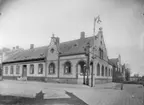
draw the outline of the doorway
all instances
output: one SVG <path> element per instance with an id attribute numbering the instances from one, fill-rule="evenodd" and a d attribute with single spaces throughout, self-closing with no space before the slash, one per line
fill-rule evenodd
<path id="1" fill-rule="evenodd" d="M 23 65 L 22 70 L 22 77 L 27 77 L 27 65 Z"/>
<path id="2" fill-rule="evenodd" d="M 86 63 L 83 61 L 79 61 L 77 65 L 78 67 L 78 72 L 79 74 L 78 79 L 80 80 L 79 83 L 82 84 L 86 84 L 86 76 L 87 78 L 86 69 Z"/>

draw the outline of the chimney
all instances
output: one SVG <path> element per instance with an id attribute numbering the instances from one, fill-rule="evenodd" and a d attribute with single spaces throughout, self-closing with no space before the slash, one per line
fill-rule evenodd
<path id="1" fill-rule="evenodd" d="M 85 32 L 83 32 L 85 31 L 81 32 L 81 39 L 84 38 L 85 38 Z"/>
<path id="2" fill-rule="evenodd" d="M 33 49 L 34 48 L 34 44 L 30 44 L 30 49 Z"/>
<path id="3" fill-rule="evenodd" d="M 56 43 L 59 44 L 60 42 L 60 38 L 58 36 L 56 39 Z"/>
<path id="4" fill-rule="evenodd" d="M 16 49 L 19 49 L 19 46 L 16 46 Z"/>
<path id="5" fill-rule="evenodd" d="M 13 50 L 15 50 L 15 47 L 13 47 Z"/>

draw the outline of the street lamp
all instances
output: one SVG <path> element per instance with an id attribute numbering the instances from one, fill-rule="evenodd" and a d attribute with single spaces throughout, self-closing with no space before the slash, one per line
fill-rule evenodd
<path id="1" fill-rule="evenodd" d="M 88 42 L 84 48 L 85 52 L 85 54 L 87 57 L 87 63 L 86 67 L 87 75 L 87 79 L 86 84 L 89 85 L 89 56 L 90 50 L 89 52 L 90 47 L 90 43 Z"/>

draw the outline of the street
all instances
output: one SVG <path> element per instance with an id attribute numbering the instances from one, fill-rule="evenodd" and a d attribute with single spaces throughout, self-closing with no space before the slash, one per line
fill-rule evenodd
<path id="1" fill-rule="evenodd" d="M 124 84 L 124 88 L 125 89 L 121 90 L 120 85 L 121 84 L 115 83 L 97 84 L 96 86 L 91 88 L 91 87 L 85 85 L 71 84 L 66 84 L 46 83 L 42 82 L 26 81 L 19 81 L 3 80 L 5 81 L 0 81 L 0 103 L 6 104 L 18 104 L 23 105 L 27 104 L 38 105 L 36 104 L 45 105 L 144 105 L 142 104 L 144 88 L 140 85 L 134 85 Z"/>
<path id="2" fill-rule="evenodd" d="M 128 84 L 124 84 L 124 90 L 123 91 L 122 96 L 116 104 L 117 105 L 144 105 L 143 102 L 144 96 L 143 98 L 144 94 L 144 87 L 142 85 Z"/>

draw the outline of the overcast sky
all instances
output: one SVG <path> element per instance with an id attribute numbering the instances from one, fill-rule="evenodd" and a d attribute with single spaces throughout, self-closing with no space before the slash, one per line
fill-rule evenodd
<path id="1" fill-rule="evenodd" d="M 62 42 L 80 38 L 80 32 L 85 30 L 86 36 L 91 36 L 93 31 L 93 18 L 98 15 L 100 15 L 102 22 L 101 26 L 103 27 L 104 38 L 108 52 L 109 58 L 113 58 L 118 57 L 118 54 L 120 54 L 122 58 L 122 62 L 129 63 L 133 73 L 139 73 L 144 76 L 144 15 L 143 17 L 144 9 L 144 0 L 3 0 L 0 7 L 2 14 L 0 18 L 0 47 L 7 47 L 11 48 L 17 45 L 21 47 L 26 49 L 30 47 L 30 44 L 34 44 L 36 48 L 37 47 L 49 44 L 53 32 L 56 36 L 60 37 L 60 42 Z"/>

